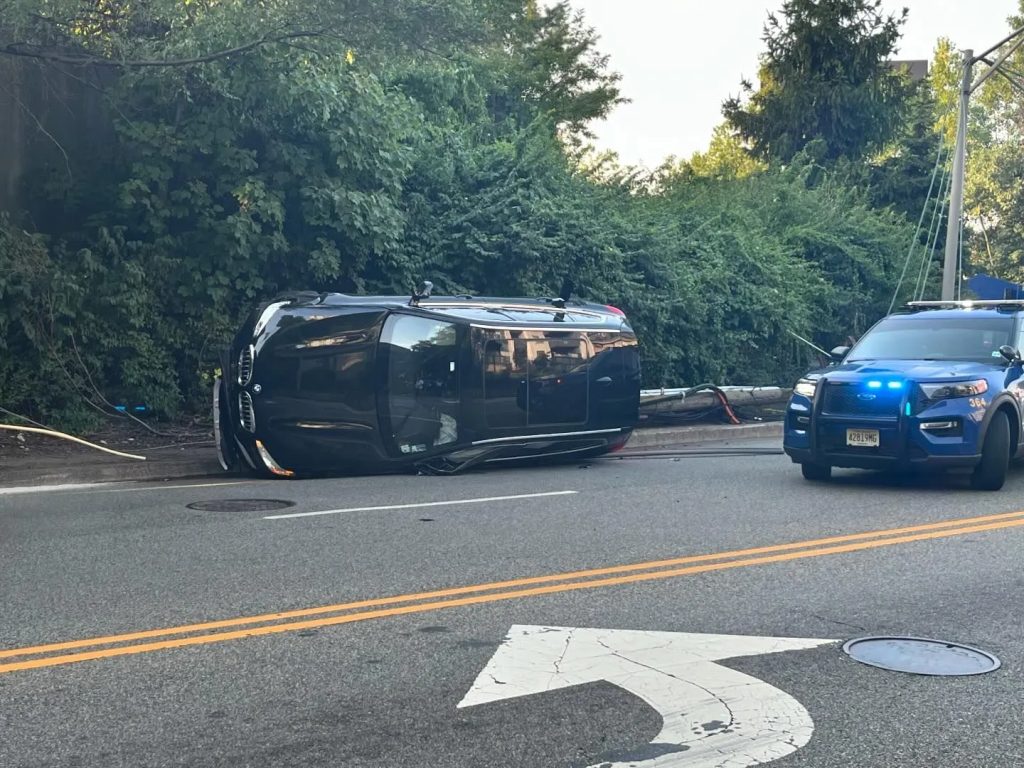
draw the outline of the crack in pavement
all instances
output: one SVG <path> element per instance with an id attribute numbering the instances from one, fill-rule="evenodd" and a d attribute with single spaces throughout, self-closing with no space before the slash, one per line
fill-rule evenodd
<path id="1" fill-rule="evenodd" d="M 559 657 L 553 663 L 556 674 L 561 674 L 560 664 L 561 664 L 565 657 L 576 630 L 573 628 L 569 630 L 566 636 L 564 647 Z"/>
<path id="2" fill-rule="evenodd" d="M 602 639 L 598 638 L 597 641 L 600 645 L 610 651 L 612 655 L 620 659 L 638 666 L 693 686 L 703 691 L 722 705 L 729 714 L 729 720 L 722 730 L 732 727 L 735 723 L 735 714 L 729 704 L 720 696 L 713 691 L 701 685 L 643 663 L 623 655 L 606 644 Z M 705 739 L 716 734 L 705 734 L 700 738 Z"/>

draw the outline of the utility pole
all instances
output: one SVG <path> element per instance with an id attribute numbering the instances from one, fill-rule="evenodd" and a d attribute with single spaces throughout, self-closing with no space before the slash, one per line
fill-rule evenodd
<path id="1" fill-rule="evenodd" d="M 958 271 L 958 263 L 963 205 L 963 190 L 965 175 L 967 118 L 974 62 L 973 51 L 969 49 L 964 52 L 963 70 L 959 103 L 958 123 L 952 169 L 950 198 L 941 293 L 941 300 L 953 300 L 955 296 L 955 288 Z"/>
<path id="2" fill-rule="evenodd" d="M 1024 76 L 1004 65 L 1011 56 L 1024 45 L 1024 27 L 1020 27 L 975 58 L 972 50 L 965 50 L 959 105 L 958 126 L 953 161 L 941 294 L 941 300 L 954 300 L 958 275 L 963 213 L 963 190 L 964 184 L 969 101 L 971 94 L 995 73 L 1007 80 L 1014 89 L 1024 93 Z M 974 65 L 980 62 L 989 66 L 972 84 Z M 994 60 L 989 56 L 1009 43 L 1009 45 Z"/>

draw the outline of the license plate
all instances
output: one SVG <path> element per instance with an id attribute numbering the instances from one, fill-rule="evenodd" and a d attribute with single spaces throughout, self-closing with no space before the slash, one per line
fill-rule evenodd
<path id="1" fill-rule="evenodd" d="M 848 429 L 846 432 L 846 442 L 847 446 L 856 447 L 879 447 L 880 444 L 879 431 L 871 429 Z"/>

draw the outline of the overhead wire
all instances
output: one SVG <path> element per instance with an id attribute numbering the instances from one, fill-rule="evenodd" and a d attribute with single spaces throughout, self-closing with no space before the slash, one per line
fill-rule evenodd
<path id="1" fill-rule="evenodd" d="M 964 217 L 961 215 L 959 223 L 958 256 L 956 276 L 957 278 L 956 284 L 957 300 L 961 300 L 961 295 L 964 272 L 963 243 Z"/>
<path id="2" fill-rule="evenodd" d="M 948 199 L 952 180 L 951 175 L 946 174 L 945 183 L 935 207 L 935 226 L 929 240 L 928 249 L 924 252 L 922 260 L 922 267 L 920 271 L 920 280 L 914 298 L 918 300 L 923 298 L 934 259 L 942 224 L 947 214 Z"/>
<path id="3" fill-rule="evenodd" d="M 1011 77 L 1001 69 L 996 71 L 996 74 L 1002 77 L 1007 81 L 1011 88 L 1024 96 L 1024 85 Z"/>
<path id="4" fill-rule="evenodd" d="M 936 177 L 945 152 L 945 144 L 940 142 L 927 193 L 914 234 L 911 240 L 901 273 L 892 297 L 887 314 L 891 313 L 895 304 L 911 261 L 914 250 L 918 243 L 922 225 L 931 199 Z"/>
<path id="5" fill-rule="evenodd" d="M 923 292 L 923 282 L 927 266 L 934 255 L 933 243 L 937 237 L 937 233 L 941 227 L 941 223 L 944 215 L 943 208 L 949 184 L 948 168 L 944 166 L 937 197 L 932 203 L 932 210 L 927 234 L 919 265 L 912 298 L 916 300 Z"/>

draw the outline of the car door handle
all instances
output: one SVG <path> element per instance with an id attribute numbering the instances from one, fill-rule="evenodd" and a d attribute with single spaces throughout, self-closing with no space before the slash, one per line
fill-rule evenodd
<path id="1" fill-rule="evenodd" d="M 596 383 L 603 385 L 608 385 L 613 382 L 613 378 L 606 376 L 596 379 Z"/>

